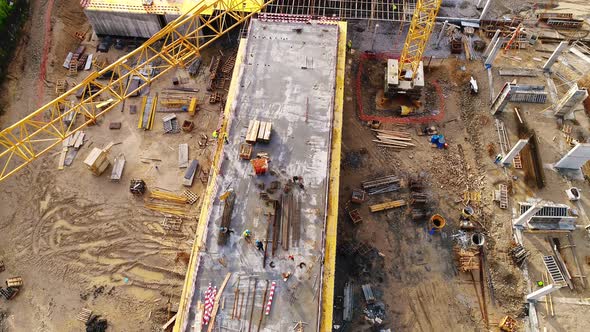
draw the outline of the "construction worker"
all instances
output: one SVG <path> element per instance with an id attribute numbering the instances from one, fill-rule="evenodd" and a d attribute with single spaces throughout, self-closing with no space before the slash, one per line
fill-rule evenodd
<path id="1" fill-rule="evenodd" d="M 500 163 L 500 162 L 502 159 L 502 155 L 500 154 L 498 154 L 495 159 L 494 163 L 496 164 Z"/>
<path id="2" fill-rule="evenodd" d="M 234 232 L 235 231 L 226 227 L 221 226 L 220 228 L 220 232 L 224 234 L 229 234 Z"/>
<path id="3" fill-rule="evenodd" d="M 218 130 L 216 130 L 212 133 L 212 137 L 215 139 L 217 139 L 219 135 L 219 134 Z"/>
<path id="4" fill-rule="evenodd" d="M 350 52 L 352 49 L 352 40 L 349 39 L 347 43 L 347 50 Z"/>
<path id="5" fill-rule="evenodd" d="M 537 286 L 539 287 L 543 287 L 544 286 L 544 282 L 542 281 L 537 281 Z"/>
<path id="6" fill-rule="evenodd" d="M 248 240 L 250 239 L 251 235 L 251 231 L 247 229 L 242 233 L 244 234 L 242 234 L 245 239 Z"/>
<path id="7" fill-rule="evenodd" d="M 227 133 L 224 133 L 224 137 L 222 138 L 224 138 L 224 142 L 227 144 L 229 144 L 228 136 Z"/>
<path id="8" fill-rule="evenodd" d="M 263 241 L 257 240 L 256 239 L 255 244 L 257 249 L 261 251 L 265 250 L 264 249 L 264 246 L 262 242 Z"/>

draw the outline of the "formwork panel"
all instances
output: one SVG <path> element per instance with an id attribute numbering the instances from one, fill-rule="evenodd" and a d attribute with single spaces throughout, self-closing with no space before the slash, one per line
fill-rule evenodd
<path id="1" fill-rule="evenodd" d="M 84 11 L 89 21 L 97 35 L 109 35 L 129 37 L 134 37 L 149 38 L 158 32 L 162 27 L 157 14 L 143 14 L 93 10 L 85 9 Z"/>

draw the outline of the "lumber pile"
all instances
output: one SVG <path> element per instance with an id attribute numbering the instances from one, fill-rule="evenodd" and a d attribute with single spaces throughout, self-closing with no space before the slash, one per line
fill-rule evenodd
<path id="1" fill-rule="evenodd" d="M 169 202 L 184 204 L 188 203 L 188 198 L 184 195 L 179 195 L 172 193 L 166 192 L 164 191 L 154 190 L 150 192 L 150 198 L 153 199 L 161 200 Z"/>
<path id="2" fill-rule="evenodd" d="M 412 141 L 411 135 L 407 132 L 402 130 L 390 130 L 376 129 L 372 129 L 375 134 L 377 139 L 373 140 L 373 142 L 376 142 L 378 147 L 383 147 L 397 149 L 404 149 L 409 148 L 415 146 L 415 145 Z"/>
<path id="3" fill-rule="evenodd" d="M 406 201 L 404 200 L 392 200 L 394 201 L 390 201 L 378 204 L 372 205 L 369 207 L 371 212 L 378 212 L 390 209 L 401 207 L 406 205 Z"/>
<path id="4" fill-rule="evenodd" d="M 182 204 L 167 202 L 155 202 L 153 203 L 149 203 L 145 204 L 145 207 L 153 211 L 159 212 L 165 215 L 173 215 L 181 217 L 185 217 L 189 218 L 192 217 L 196 217 L 196 215 L 191 215 L 189 209 L 186 204 Z"/>
<path id="5" fill-rule="evenodd" d="M 392 175 L 388 175 L 382 177 L 364 181 L 361 184 L 362 188 L 368 195 L 372 195 L 381 194 L 385 193 L 399 190 L 400 186 L 400 178 L 396 176 Z"/>

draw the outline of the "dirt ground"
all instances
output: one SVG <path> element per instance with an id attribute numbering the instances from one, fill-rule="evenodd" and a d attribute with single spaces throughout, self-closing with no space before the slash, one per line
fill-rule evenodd
<path id="1" fill-rule="evenodd" d="M 489 113 L 490 95 L 487 75 L 480 61 L 469 61 L 453 56 L 433 61 L 431 70 L 425 71 L 428 78 L 437 80 L 443 90 L 445 115 L 436 125 L 449 144 L 449 149 L 441 150 L 431 147 L 426 136 L 417 136 L 420 125 L 407 125 L 402 128 L 411 133 L 416 147 L 396 152 L 376 146 L 372 130 L 358 119 L 355 85 L 359 53 L 357 49 L 347 60 L 347 84 L 343 134 L 343 159 L 340 192 L 339 254 L 337 262 L 336 307 L 340 309 L 345 281 L 354 284 L 355 315 L 352 322 L 343 322 L 338 310 L 334 322 L 346 331 L 371 331 L 375 329 L 364 320 L 365 299 L 359 285 L 370 283 L 377 298 L 384 303 L 387 312 L 383 327 L 401 331 L 473 331 L 496 330 L 499 322 L 507 314 L 520 320 L 520 329 L 524 330 L 526 307 L 524 295 L 530 292 L 522 271 L 514 265 L 509 254 L 513 241 L 511 221 L 518 203 L 533 197 L 539 197 L 559 203 L 568 203 L 563 191 L 572 185 L 585 189 L 589 185 L 579 178 L 569 181 L 550 167 L 568 148 L 556 120 L 544 111 L 549 104 L 510 104 L 500 118 L 505 122 L 512 144 L 518 140 L 513 108 L 518 106 L 530 125 L 539 134 L 541 154 L 545 167 L 546 186 L 541 190 L 525 183 L 523 170 L 500 168 L 493 160 L 499 149 L 494 117 Z M 369 205 L 393 199 L 408 199 L 408 189 L 403 186 L 399 192 L 371 196 L 367 202 L 357 206 L 364 221 L 354 226 L 343 209 L 354 188 L 359 188 L 362 181 L 392 173 L 404 179 L 420 176 L 427 181 L 431 212 L 445 216 L 447 225 L 440 234 L 429 235 L 427 223 L 412 221 L 405 209 L 376 213 L 369 212 Z M 488 321 L 487 327 L 479 303 L 482 296 L 477 272 L 473 282 L 469 273 L 458 272 L 452 249 L 454 242 L 450 236 L 457 233 L 459 214 L 464 205 L 463 196 L 464 191 L 481 192 L 481 202 L 476 209 L 480 226 L 476 228 L 485 235 L 485 296 Z M 561 289 L 555 296 L 561 297 L 555 317 L 549 317 L 542 302 L 538 307 L 542 327 L 557 331 L 583 331 L 584 304 L 570 304 L 573 299 L 589 295 L 577 278 L 576 291 Z M 500 56 L 494 65 L 494 93 L 498 93 L 505 82 L 515 78 L 499 77 L 496 67 L 540 67 L 540 63 L 531 58 L 549 55 L 536 53 L 529 49 L 507 53 L 520 59 Z M 543 242 L 546 235 L 525 235 L 541 238 L 525 244 L 531 252 L 529 274 L 532 281 L 542 280 L 544 269 L 541 256 L 550 254 L 549 245 Z M 371 109 L 364 114 L 376 115 L 374 97 L 366 96 L 382 85 L 383 75 L 371 75 L 384 69 L 383 64 L 375 62 L 367 67 L 363 79 L 363 104 Z M 492 199 L 493 193 L 500 183 L 511 184 L 515 190 L 508 209 L 502 211 Z M 581 263 L 589 251 L 588 234 L 582 229 L 572 233 Z M 588 121 L 584 112 L 577 112 L 575 121 L 567 121 L 573 127 L 577 137 L 587 138 Z M 343 246 L 364 244 L 375 250 L 368 255 L 348 254 Z M 571 252 L 564 247 L 562 252 L 570 270 L 578 274 Z M 543 76 L 534 78 L 516 78 L 520 84 L 546 84 Z M 467 87 L 470 75 L 479 82 L 479 95 L 472 95 Z M 588 209 L 584 198 L 579 204 L 568 204 L 576 210 Z M 352 33 L 354 45 L 363 45 L 362 37 Z M 558 79 L 557 83 L 560 96 L 568 87 Z M 577 225 L 588 225 L 588 218 L 581 214 Z M 564 243 L 568 243 L 564 234 L 553 233 Z M 400 130 L 390 124 L 384 124 L 382 128 Z M 388 36 L 395 48 L 396 36 Z M 556 67 L 565 74 L 566 68 Z"/>
<path id="2" fill-rule="evenodd" d="M 212 105 L 207 102 L 205 70 L 212 57 L 206 52 L 200 74 L 191 79 L 184 70 L 173 71 L 151 86 L 150 92 L 172 87 L 172 77 L 179 77 L 185 88 L 200 89 L 195 95 L 202 102 L 201 109 L 194 118 L 195 128 L 191 133 L 164 134 L 160 119 L 165 113 L 157 113 L 153 131 L 137 130 L 137 115 L 130 114 L 129 107 L 134 104 L 140 110 L 141 98 L 131 98 L 86 131 L 87 139 L 71 166 L 57 171 L 58 154 L 50 152 L 1 184 L 0 208 L 0 254 L 7 267 L 0 277 L 22 276 L 25 287 L 12 301 L 0 301 L 0 331 L 80 331 L 85 327 L 75 319 L 78 312 L 85 307 L 109 321 L 109 331 L 161 331 L 161 326 L 168 318 L 168 302 L 174 311 L 180 296 L 196 226 L 196 218 L 185 218 L 179 231 L 169 230 L 163 225 L 164 215 L 144 208 L 144 198 L 136 198 L 129 193 L 128 184 L 132 178 L 144 178 L 149 188 L 180 192 L 187 188 L 182 186 L 183 169 L 178 168 L 178 143 L 189 143 L 189 158 L 198 160 L 205 174 L 202 181 L 196 178 L 191 190 L 200 196 L 206 185 L 208 167 L 215 142 L 210 141 L 203 149 L 198 144 L 202 134 L 209 136 L 218 125 L 222 102 Z M 33 2 L 31 17 L 14 61 L 10 66 L 11 73 L 2 90 L 2 102 L 7 113 L 0 118 L 0 126 L 11 124 L 54 97 L 56 80 L 66 78 L 71 86 L 89 72 L 80 72 L 77 77 L 66 77 L 67 71 L 61 65 L 67 53 L 77 47 L 76 32 L 87 32 L 84 44 L 88 53 L 94 53 L 97 40 L 93 37 L 78 2 L 73 0 L 56 0 L 51 15 L 51 38 L 47 61 L 47 79 L 38 86 L 44 39 L 43 17 L 47 10 L 46 3 Z M 104 146 L 110 142 L 119 143 L 110 150 L 110 160 L 123 153 L 127 162 L 120 183 L 109 182 L 110 167 L 101 177 L 94 177 L 82 163 L 92 148 Z M 229 38 L 210 49 L 214 54 L 221 46 L 228 56 L 236 45 L 227 45 Z M 123 52 L 112 49 L 106 56 L 111 62 L 117 59 Z M 122 122 L 121 130 L 109 130 L 109 122 Z M 200 200 L 191 207 L 191 216 L 199 213 Z M 189 118 L 187 114 L 178 114 L 179 122 Z"/>
<path id="3" fill-rule="evenodd" d="M 383 301 L 387 312 L 384 326 L 401 331 L 487 331 L 480 305 L 479 277 L 457 271 L 452 250 L 452 235 L 457 231 L 464 190 L 482 192 L 477 216 L 486 239 L 485 302 L 492 331 L 505 314 L 518 318 L 524 330 L 525 295 L 530 290 L 521 270 L 513 264 L 508 254 L 512 241 L 511 219 L 517 203 L 534 196 L 568 204 L 563 190 L 574 184 L 585 194 L 590 188 L 581 178 L 568 179 L 550 167 L 568 148 L 555 120 L 543 111 L 547 105 L 519 104 L 530 126 L 542 133 L 539 138 L 547 185 L 541 190 L 525 184 L 522 170 L 503 170 L 494 163 L 488 145 L 499 150 L 494 120 L 489 111 L 489 89 L 482 63 L 452 58 L 434 61 L 427 75 L 441 84 L 445 102 L 445 116 L 437 125 L 449 144 L 447 151 L 432 148 L 425 137 L 416 135 L 416 126 L 406 126 L 417 146 L 398 152 L 376 147 L 371 130 L 356 117 L 355 79 L 359 53 L 358 49 L 347 61 L 343 138 L 343 158 L 340 201 L 343 205 L 363 180 L 387 173 L 406 178 L 421 175 L 427 185 L 430 211 L 444 215 L 448 223 L 441 233 L 430 235 L 425 221 L 414 223 L 403 209 L 371 215 L 367 205 L 408 196 L 407 189 L 371 198 L 359 208 L 363 222 L 354 226 L 342 211 L 339 226 L 339 243 L 366 244 L 376 250 L 370 257 L 346 255 L 338 251 L 336 295 L 342 295 L 343 283 L 352 280 L 355 285 L 355 320 L 342 328 L 351 331 L 372 330 L 362 317 L 363 300 L 359 285 L 370 282 L 378 300 Z M 0 331 L 80 331 L 84 326 L 74 318 L 83 306 L 109 319 L 109 331 L 157 331 L 166 318 L 167 302 L 177 303 L 186 268 L 181 254 L 191 249 L 196 220 L 185 219 L 179 232 L 169 232 L 161 226 L 162 216 L 143 207 L 144 201 L 129 195 L 127 184 L 131 178 L 144 178 L 150 188 L 158 187 L 175 191 L 181 190 L 176 148 L 179 143 L 189 142 L 191 156 L 207 166 L 212 145 L 201 150 L 196 142 L 201 133 L 210 134 L 219 121 L 219 106 L 206 104 L 196 119 L 197 128 L 190 134 L 163 135 L 160 120 L 152 131 L 144 132 L 136 128 L 137 115 L 129 114 L 129 105 L 139 105 L 139 99 L 127 101 L 124 109 L 111 111 L 98 125 L 87 129 L 88 140 L 71 167 L 57 171 L 57 154 L 47 154 L 1 184 L 0 217 L 0 251 L 7 268 L 0 277 L 21 276 L 26 286 L 12 302 L 0 301 Z M 67 53 L 78 45 L 74 33 L 90 31 L 76 0 L 56 0 L 52 12 L 46 81 L 39 83 L 45 33 L 44 18 L 48 2 L 33 2 L 30 20 L 0 97 L 7 112 L 0 118 L 2 127 L 15 122 L 54 96 L 55 81 L 67 74 L 61 64 Z M 556 315 L 551 317 L 542 301 L 538 306 L 542 325 L 552 331 L 583 331 L 590 323 L 585 305 L 575 302 L 590 296 L 577 277 L 575 291 L 563 289 L 553 295 Z M 111 150 L 111 157 L 123 153 L 128 161 L 121 183 L 109 183 L 105 175 L 94 178 L 81 163 L 92 147 L 105 146 L 109 141 L 122 142 Z M 526 246 L 531 252 L 529 272 L 531 281 L 541 280 L 544 269 L 540 257 L 550 252 L 542 234 L 526 235 Z M 543 56 L 529 51 L 509 52 L 527 61 L 498 57 L 496 67 L 541 66 L 531 58 Z M 501 210 L 491 198 L 498 184 L 512 182 L 515 189 L 509 209 Z M 572 233 L 582 265 L 590 254 L 588 235 L 580 229 Z M 588 138 L 588 119 L 580 111 L 571 123 L 578 138 Z M 502 117 L 514 143 L 517 139 L 511 106 Z M 573 206 L 581 213 L 577 224 L 587 225 L 588 198 Z M 187 77 L 181 70 L 162 78 L 153 90 L 169 87 L 173 76 Z M 480 95 L 470 96 L 467 82 L 471 74 L 480 82 Z M 570 249 L 562 250 L 570 271 L 578 274 Z M 492 13 L 497 15 L 524 10 L 517 6 L 494 8 Z M 496 93 L 509 78 L 499 77 L 495 70 L 494 89 Z M 542 77 L 517 80 L 529 84 L 545 84 Z M 203 89 L 204 75 L 186 85 Z M 123 122 L 119 132 L 107 129 L 111 121 Z M 199 194 L 206 184 L 197 180 L 192 190 Z M 402 39 L 386 34 L 384 42 Z M 141 156 L 162 159 L 145 163 Z M 84 43 L 92 48 L 96 41 L 87 38 Z M 114 51 L 107 56 L 114 61 L 120 54 Z M 562 94 L 568 85 L 557 81 Z M 563 243 L 568 242 L 564 234 L 557 234 Z M 198 213 L 198 203 L 191 210 Z M 352 39 L 356 46 L 362 40 Z M 343 325 L 336 316 L 335 324 Z"/>

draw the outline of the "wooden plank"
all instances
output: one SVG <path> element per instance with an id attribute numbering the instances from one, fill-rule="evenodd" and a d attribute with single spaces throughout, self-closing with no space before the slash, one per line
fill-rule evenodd
<path id="1" fill-rule="evenodd" d="M 282 196 L 281 213 L 282 211 L 281 229 L 281 245 L 284 251 L 289 249 L 289 237 L 290 221 L 291 213 L 292 197 L 292 193 L 288 193 Z"/>
<path id="2" fill-rule="evenodd" d="M 172 323 L 174 323 L 176 319 L 177 315 L 176 313 L 175 315 L 170 318 L 162 327 L 163 332 L 164 331 L 172 325 Z"/>
<path id="3" fill-rule="evenodd" d="M 207 331 L 209 332 L 213 331 L 213 330 L 215 323 L 216 315 L 219 308 L 220 302 L 221 297 L 225 287 L 232 274 L 231 272 L 226 274 L 226 276 L 223 282 L 217 292 L 213 308 L 211 314 L 211 316 Z"/>
<path id="4" fill-rule="evenodd" d="M 257 134 L 257 141 L 263 141 L 264 139 L 264 134 L 266 130 L 267 122 L 260 122 L 260 127 Z"/>
<path id="5" fill-rule="evenodd" d="M 188 168 L 189 148 L 187 143 L 181 143 L 183 144 L 179 144 L 178 155 L 178 167 L 181 168 Z"/>
<path id="6" fill-rule="evenodd" d="M 260 125 L 260 121 L 256 120 L 250 120 L 246 137 L 246 142 L 251 143 L 251 144 L 255 143 L 257 138 Z"/>
<path id="7" fill-rule="evenodd" d="M 74 135 L 69 137 L 68 145 L 69 147 L 73 147 L 75 143 L 79 137 L 80 135 L 80 131 L 77 131 Z"/>
<path id="8" fill-rule="evenodd" d="M 77 149 L 78 149 L 82 146 L 84 142 L 85 132 L 83 131 L 82 131 L 78 133 L 80 133 L 80 134 L 76 140 L 74 144 L 74 148 Z"/>
<path id="9" fill-rule="evenodd" d="M 406 205 L 406 204 L 405 200 L 396 200 L 394 201 L 390 201 L 378 204 L 372 205 L 370 207 L 370 211 L 373 212 L 377 212 L 386 210 L 399 207 Z"/>
<path id="10" fill-rule="evenodd" d="M 68 149 L 68 147 L 66 146 L 62 148 L 62 149 L 58 163 L 58 170 L 63 170 L 64 168 L 65 160 Z"/>

